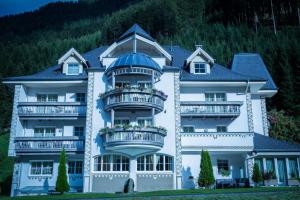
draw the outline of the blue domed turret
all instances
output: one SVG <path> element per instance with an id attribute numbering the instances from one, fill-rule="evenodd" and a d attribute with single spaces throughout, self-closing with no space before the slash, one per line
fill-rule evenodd
<path id="1" fill-rule="evenodd" d="M 145 54 L 141 53 L 130 53 L 122 55 L 117 59 L 106 69 L 106 73 L 107 73 L 115 69 L 117 69 L 125 67 L 140 67 L 147 68 L 161 72 L 161 69 L 159 65 L 149 56 Z"/>

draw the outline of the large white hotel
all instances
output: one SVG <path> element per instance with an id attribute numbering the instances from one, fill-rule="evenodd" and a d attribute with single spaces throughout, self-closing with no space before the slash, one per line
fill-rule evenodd
<path id="1" fill-rule="evenodd" d="M 197 184 L 200 168 L 200 155 L 202 150 L 207 150 L 211 157 L 214 175 L 217 182 L 225 181 L 233 183 L 249 179 L 250 185 L 254 162 L 258 163 L 262 172 L 274 171 L 273 185 L 290 185 L 299 184 L 294 180 L 299 176 L 300 146 L 269 138 L 266 99 L 276 94 L 277 88 L 260 55 L 253 53 L 243 53 L 235 54 L 230 65 L 226 67 L 216 64 L 216 60 L 200 46 L 191 52 L 178 46 L 162 46 L 139 26 L 135 24 L 110 46 L 102 46 L 83 54 L 72 48 L 59 58 L 57 64 L 33 75 L 5 78 L 4 83 L 15 88 L 9 147 L 9 156 L 15 157 L 14 170 L 11 195 L 42 194 L 54 189 L 57 176 L 59 155 L 63 147 L 67 154 L 67 165 L 68 181 L 73 192 L 122 192 L 126 181 L 131 178 L 134 182 L 134 191 L 145 191 L 190 188 L 192 184 Z"/>

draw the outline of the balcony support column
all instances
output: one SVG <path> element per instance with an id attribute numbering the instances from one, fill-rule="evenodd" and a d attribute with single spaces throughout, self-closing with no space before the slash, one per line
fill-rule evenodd
<path id="1" fill-rule="evenodd" d="M 155 108 L 153 108 L 151 109 L 152 119 L 152 125 L 155 126 L 156 125 L 155 120 Z"/>
<path id="2" fill-rule="evenodd" d="M 111 128 L 115 127 L 114 126 L 114 116 L 115 114 L 114 109 L 111 109 Z"/>
<path id="3" fill-rule="evenodd" d="M 136 157 L 131 157 L 129 167 L 130 168 L 129 171 L 129 178 L 130 178 L 134 181 L 134 185 L 137 185 L 137 177 L 136 173 L 137 165 L 137 161 Z M 133 188 L 136 190 L 136 187 Z"/>
<path id="4" fill-rule="evenodd" d="M 152 79 L 152 88 L 155 89 L 155 77 L 154 73 L 155 73 L 153 69 L 152 71 L 152 77 L 151 75 Z"/>
<path id="5" fill-rule="evenodd" d="M 115 89 L 115 72 L 113 70 L 112 75 L 112 89 Z"/>

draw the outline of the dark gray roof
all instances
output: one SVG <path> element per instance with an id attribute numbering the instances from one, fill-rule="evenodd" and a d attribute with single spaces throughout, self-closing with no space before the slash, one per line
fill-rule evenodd
<path id="1" fill-rule="evenodd" d="M 177 68 L 183 69 L 185 62 L 185 60 L 193 53 L 189 51 L 180 47 L 181 46 L 163 46 L 163 47 L 172 57 L 172 66 L 175 67 L 179 67 Z"/>
<path id="2" fill-rule="evenodd" d="M 294 144 L 284 141 L 276 139 L 266 136 L 256 133 L 254 135 L 254 151 L 261 152 L 300 152 L 300 145 L 298 144 Z"/>
<path id="3" fill-rule="evenodd" d="M 108 47 L 109 46 L 102 46 L 87 52 L 82 55 L 88 62 L 89 66 L 89 67 L 94 68 L 104 67 L 102 65 L 102 64 L 99 59 L 100 54 L 104 52 Z"/>
<path id="4" fill-rule="evenodd" d="M 127 30 L 117 41 L 119 41 L 132 35 L 135 34 L 139 35 L 148 39 L 152 41 L 155 41 L 152 37 L 137 24 L 135 24 Z"/>
<path id="5" fill-rule="evenodd" d="M 234 56 L 231 68 L 233 72 L 234 71 L 244 75 L 249 76 L 248 75 L 260 77 L 266 80 L 267 80 L 267 82 L 263 87 L 262 89 L 271 90 L 276 90 L 277 88 L 276 84 L 275 84 L 262 59 L 260 55 L 256 53 L 241 53 L 234 55 Z"/>
<path id="6" fill-rule="evenodd" d="M 181 81 L 249 81 L 247 80 L 256 81 L 264 81 L 264 79 L 256 77 L 251 76 L 247 76 L 234 72 L 231 70 L 225 67 L 218 64 L 214 64 L 211 68 L 211 70 L 209 74 L 196 74 L 190 73 L 185 69 L 184 68 L 181 72 Z"/>

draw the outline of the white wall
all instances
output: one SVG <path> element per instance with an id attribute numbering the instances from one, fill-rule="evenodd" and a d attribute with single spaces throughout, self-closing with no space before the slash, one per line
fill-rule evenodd
<path id="1" fill-rule="evenodd" d="M 190 63 L 190 73 L 194 73 L 195 69 L 194 71 L 195 67 L 195 63 L 206 63 L 206 72 L 209 73 L 210 73 L 210 65 L 206 62 L 208 61 L 205 61 L 202 57 L 198 55 L 199 56 L 195 56 L 195 57 Z"/>
<path id="2" fill-rule="evenodd" d="M 264 134 L 263 127 L 263 120 L 261 105 L 261 101 L 260 97 L 256 95 L 253 95 L 251 96 L 252 100 L 252 106 L 253 118 L 254 132 L 261 134 Z"/>

